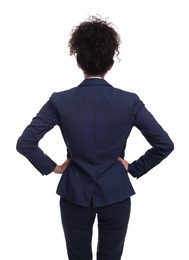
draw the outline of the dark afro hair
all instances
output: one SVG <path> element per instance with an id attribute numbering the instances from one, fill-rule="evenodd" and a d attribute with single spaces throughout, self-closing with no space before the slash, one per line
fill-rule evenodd
<path id="1" fill-rule="evenodd" d="M 70 50 L 70 55 L 76 55 L 77 62 L 80 67 L 86 74 L 91 75 L 101 75 L 106 73 L 110 69 L 114 62 L 114 55 L 118 56 L 119 54 L 120 36 L 113 27 L 112 23 L 107 22 L 106 20 L 102 20 L 99 16 L 90 16 L 87 20 L 82 22 L 77 26 L 72 29 L 71 36 L 69 41 L 68 46 Z"/>

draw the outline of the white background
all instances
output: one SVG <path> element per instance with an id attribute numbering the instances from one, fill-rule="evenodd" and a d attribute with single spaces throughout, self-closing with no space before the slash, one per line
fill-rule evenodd
<path id="1" fill-rule="evenodd" d="M 1 135 L 0 214 L 0 258 L 4 260 L 31 260 L 35 259 L 58 260 L 67 259 L 64 237 L 61 224 L 59 209 L 59 198 L 55 192 L 60 177 L 54 174 L 44 177 L 23 157 L 16 152 L 16 142 L 23 130 L 54 91 L 64 90 L 76 86 L 83 80 L 83 76 L 77 66 L 74 58 L 70 57 L 67 45 L 71 28 L 91 15 L 99 14 L 104 18 L 109 17 L 109 21 L 115 24 L 121 36 L 122 42 L 120 53 L 121 62 L 116 61 L 114 66 L 105 79 L 116 87 L 137 93 L 162 126 L 169 134 L 175 145 L 175 151 L 164 161 L 139 180 L 131 179 L 137 194 L 132 197 L 132 210 L 130 222 L 122 259 L 134 260 L 139 259 L 152 260 L 189 260 L 188 246 L 189 235 L 188 185 L 189 177 L 187 148 L 189 144 L 188 139 L 188 94 L 187 89 L 189 85 L 189 15 L 188 1 L 180 0 L 162 0 L 154 1 L 150 0 L 102 1 L 19 0 L 5 0 L 0 2 L 0 83 L 1 99 L 0 103 Z M 59 129 L 55 127 L 52 131 L 48 133 L 40 143 L 45 152 L 51 156 L 57 163 L 61 163 L 65 159 L 66 151 Z M 128 141 L 126 157 L 130 162 L 144 153 L 148 145 L 140 133 L 134 129 Z M 94 227 L 93 250 L 95 256 L 97 237 L 96 222 Z"/>

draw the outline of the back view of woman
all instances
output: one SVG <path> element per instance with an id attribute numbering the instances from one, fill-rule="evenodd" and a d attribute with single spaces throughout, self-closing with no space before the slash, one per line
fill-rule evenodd
<path id="1" fill-rule="evenodd" d="M 125 91 L 112 86 L 104 79 L 107 72 L 112 68 L 115 56 L 119 54 L 120 37 L 111 24 L 97 17 L 93 16 L 73 28 L 69 42 L 70 54 L 75 55 L 79 68 L 83 71 L 84 79 L 78 86 L 53 94 L 27 127 L 17 141 L 17 150 L 26 157 L 41 174 L 47 175 L 52 172 L 62 174 L 57 189 L 57 193 L 60 197 L 60 205 L 62 222 L 66 241 L 68 256 L 70 260 L 92 260 L 91 242 L 93 225 L 96 215 L 98 219 L 99 235 L 98 239 L 97 260 L 117 260 L 121 259 L 130 213 L 131 202 L 130 197 L 135 194 L 134 190 L 129 180 L 128 173 L 134 177 L 139 178 L 157 165 L 171 153 L 174 148 L 172 141 L 150 112 L 146 108 L 144 104 L 136 94 Z M 55 126 L 59 125 L 67 150 L 67 159 L 62 165 L 58 165 L 55 161 L 42 151 L 38 145 L 43 136 Z M 152 147 L 130 164 L 124 158 L 127 139 L 133 127 L 137 127 Z"/>

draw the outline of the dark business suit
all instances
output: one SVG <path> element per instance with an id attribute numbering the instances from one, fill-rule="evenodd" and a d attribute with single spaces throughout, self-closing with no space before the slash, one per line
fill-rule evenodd
<path id="1" fill-rule="evenodd" d="M 57 93 L 54 93 L 25 130 L 17 142 L 17 150 L 22 154 L 44 175 L 51 173 L 55 169 L 56 163 L 38 147 L 38 143 L 45 133 L 52 129 L 55 125 L 59 125 L 68 151 L 68 156 L 72 158 L 71 162 L 64 172 L 58 185 L 57 192 L 61 197 L 75 204 L 86 207 L 92 204 L 94 208 L 110 205 L 126 200 L 135 193 L 128 177 L 127 171 L 121 163 L 117 160 L 119 156 L 123 158 L 127 139 L 133 127 L 137 127 L 152 146 L 148 151 L 138 159 L 129 164 L 128 172 L 134 177 L 138 178 L 146 173 L 166 158 L 173 149 L 173 144 L 168 135 L 157 122 L 136 94 L 131 93 L 112 87 L 109 83 L 102 79 L 93 78 L 84 80 L 80 85 L 74 88 Z"/>

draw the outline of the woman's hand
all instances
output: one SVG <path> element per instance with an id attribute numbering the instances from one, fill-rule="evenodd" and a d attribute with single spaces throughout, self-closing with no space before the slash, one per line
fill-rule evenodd
<path id="1" fill-rule="evenodd" d="M 118 157 L 118 161 L 120 161 L 123 165 L 128 172 L 128 165 L 129 163 L 124 159 L 120 157 Z"/>
<path id="2" fill-rule="evenodd" d="M 65 161 L 62 165 L 57 165 L 54 170 L 53 172 L 57 174 L 63 174 L 63 173 L 68 166 L 71 161 L 71 157 Z"/>

